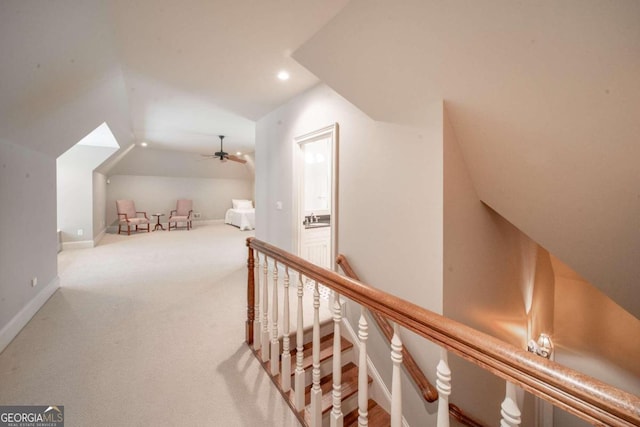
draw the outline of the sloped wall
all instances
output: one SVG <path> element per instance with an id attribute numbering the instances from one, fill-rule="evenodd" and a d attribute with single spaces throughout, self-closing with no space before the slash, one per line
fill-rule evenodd
<path id="1" fill-rule="evenodd" d="M 634 315 L 640 318 L 640 301 L 636 285 L 640 272 L 640 229 L 637 225 L 640 209 L 638 193 L 640 146 L 637 141 L 640 130 L 640 78 L 640 3 L 633 0 L 602 2 L 595 0 L 551 2 L 473 2 L 442 0 L 419 1 L 354 0 L 317 34 L 294 53 L 294 57 L 335 90 L 374 119 L 418 125 L 423 122 L 425 105 L 443 98 L 479 197 L 514 225 L 564 261 Z"/>

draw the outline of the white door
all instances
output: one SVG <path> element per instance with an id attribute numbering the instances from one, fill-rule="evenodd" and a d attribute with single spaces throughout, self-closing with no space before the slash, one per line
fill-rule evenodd
<path id="1" fill-rule="evenodd" d="M 334 269 L 335 255 L 335 234 L 337 221 L 335 204 L 337 187 L 336 174 L 337 124 L 297 138 L 296 137 L 298 189 L 298 206 L 296 218 L 297 240 L 298 255 L 303 258 L 317 265 L 330 269 Z"/>

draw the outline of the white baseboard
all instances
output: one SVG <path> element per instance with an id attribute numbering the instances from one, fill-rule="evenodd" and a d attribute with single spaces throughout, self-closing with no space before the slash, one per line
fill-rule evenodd
<path id="1" fill-rule="evenodd" d="M 204 220 L 194 219 L 192 221 L 192 225 L 195 226 L 203 225 L 218 224 L 224 223 L 224 219 L 210 219 Z M 118 230 L 118 225 L 113 226 L 113 224 L 105 229 L 106 232 L 112 234 L 117 234 Z M 166 231 L 168 227 L 167 222 L 161 222 L 161 226 L 162 225 Z M 151 227 L 152 231 L 156 223 L 152 223 Z M 126 234 L 126 228 L 123 233 Z"/>
<path id="2" fill-rule="evenodd" d="M 4 350 L 19 333 L 28 323 L 32 318 L 54 293 L 59 287 L 59 277 L 57 276 L 48 284 L 25 306 L 0 330 L 0 353 Z"/>
<path id="3" fill-rule="evenodd" d="M 86 240 L 82 241 L 62 242 L 62 248 L 63 250 L 70 249 L 80 249 L 93 248 L 94 246 L 94 241 L 92 240 Z"/>
<path id="4" fill-rule="evenodd" d="M 94 247 L 97 246 L 102 239 L 106 233 L 106 227 L 102 229 L 102 230 L 93 240 L 93 245 Z"/>
<path id="5" fill-rule="evenodd" d="M 215 224 L 224 223 L 224 219 L 209 219 L 207 220 L 193 220 L 192 223 L 200 225 Z"/>

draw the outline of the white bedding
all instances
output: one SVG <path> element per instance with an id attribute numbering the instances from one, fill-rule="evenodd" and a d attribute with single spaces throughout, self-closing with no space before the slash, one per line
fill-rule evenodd
<path id="1" fill-rule="evenodd" d="M 230 209 L 226 211 L 225 218 L 225 223 L 233 225 L 240 228 L 240 230 L 253 230 L 255 227 L 255 208 L 251 208 L 249 209 Z"/>

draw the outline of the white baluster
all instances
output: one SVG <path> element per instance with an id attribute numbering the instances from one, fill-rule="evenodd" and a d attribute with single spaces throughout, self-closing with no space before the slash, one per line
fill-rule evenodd
<path id="1" fill-rule="evenodd" d="M 314 315 L 312 351 L 313 359 L 312 380 L 311 397 L 311 427 L 320 427 L 322 420 L 322 391 L 320 385 L 320 324 L 319 317 L 320 297 L 317 280 L 314 287 L 313 301 Z"/>
<path id="2" fill-rule="evenodd" d="M 264 255 L 263 274 L 263 309 L 262 332 L 262 342 L 261 347 L 262 361 L 265 362 L 269 360 L 269 346 L 270 340 L 268 326 L 269 319 L 268 318 L 268 259 L 266 255 Z"/>
<path id="3" fill-rule="evenodd" d="M 271 356 L 270 372 L 274 376 L 279 373 L 279 356 L 280 352 L 279 350 L 278 327 L 278 265 L 276 260 L 274 258 L 273 277 L 273 288 L 272 313 L 271 311 L 272 321 L 271 348 L 270 352 Z"/>
<path id="4" fill-rule="evenodd" d="M 505 398 L 501 405 L 501 414 L 502 418 L 500 424 L 501 427 L 516 427 L 520 425 L 521 421 L 521 412 L 518 406 L 516 398 L 516 386 L 512 383 L 506 381 L 506 393 Z"/>
<path id="5" fill-rule="evenodd" d="M 260 350 L 261 346 L 261 331 L 262 333 L 260 314 L 260 274 L 261 272 L 259 267 L 260 265 L 260 259 L 259 254 L 256 250 L 255 257 L 254 266 L 255 288 L 255 301 L 254 310 L 255 314 L 254 321 L 254 329 L 253 327 L 254 336 L 253 344 L 255 351 Z"/>
<path id="6" fill-rule="evenodd" d="M 303 367 L 303 349 L 304 345 L 303 326 L 303 298 L 304 290 L 302 275 L 298 272 L 297 299 L 297 309 L 296 352 L 295 386 L 295 406 L 298 411 L 302 410 L 305 405 L 304 399 L 305 379 L 305 373 Z"/>
<path id="7" fill-rule="evenodd" d="M 448 363 L 448 355 L 446 350 L 442 347 L 441 352 L 441 358 L 437 366 L 437 377 L 436 384 L 439 395 L 438 400 L 438 404 L 437 427 L 447 427 L 450 425 L 449 410 L 449 405 L 448 400 L 451 393 L 451 372 Z"/>
<path id="8" fill-rule="evenodd" d="M 358 427 L 364 427 L 368 426 L 368 381 L 367 356 L 368 323 L 365 316 L 365 308 L 361 305 L 361 315 L 359 321 L 359 328 L 358 335 L 360 343 L 359 348 L 358 384 L 358 415 Z"/>
<path id="9" fill-rule="evenodd" d="M 284 392 L 288 392 L 291 388 L 291 365 L 290 342 L 290 325 L 289 302 L 289 285 L 290 279 L 288 266 L 285 266 L 284 288 L 283 329 L 283 341 L 282 364 L 281 386 Z"/>
<path id="10" fill-rule="evenodd" d="M 402 423 L 402 407 L 401 384 L 401 367 L 403 358 L 402 351 L 403 346 L 398 333 L 398 325 L 394 323 L 394 334 L 391 341 L 391 359 L 393 364 L 392 379 L 392 388 L 391 392 L 392 396 L 391 409 L 391 427 L 401 427 Z"/>
<path id="11" fill-rule="evenodd" d="M 342 362 L 341 359 L 341 329 L 342 311 L 340 301 L 340 295 L 335 292 L 333 307 L 334 332 L 333 351 L 333 387 L 332 400 L 333 406 L 330 418 L 330 427 L 343 427 L 343 415 L 341 407 L 342 396 L 341 379 Z"/>

